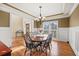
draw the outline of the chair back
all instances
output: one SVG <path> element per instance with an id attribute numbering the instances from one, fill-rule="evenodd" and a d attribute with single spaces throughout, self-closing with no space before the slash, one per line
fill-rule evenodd
<path id="1" fill-rule="evenodd" d="M 28 32 L 25 34 L 25 43 L 29 43 L 28 44 L 32 43 L 31 38 Z"/>
<path id="2" fill-rule="evenodd" d="M 50 43 L 52 39 L 52 34 L 49 34 L 46 40 L 47 43 Z"/>

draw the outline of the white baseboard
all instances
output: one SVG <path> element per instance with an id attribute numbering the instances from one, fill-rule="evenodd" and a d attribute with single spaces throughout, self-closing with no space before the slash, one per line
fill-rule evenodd
<path id="1" fill-rule="evenodd" d="M 76 56 L 77 56 L 77 50 L 73 47 L 72 43 L 69 42 L 70 45 Z"/>

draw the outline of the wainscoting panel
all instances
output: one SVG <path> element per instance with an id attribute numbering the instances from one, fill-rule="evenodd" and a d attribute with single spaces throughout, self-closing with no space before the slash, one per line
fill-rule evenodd
<path id="1" fill-rule="evenodd" d="M 58 39 L 61 41 L 67 41 L 65 42 L 69 41 L 69 28 L 58 28 Z"/>
<path id="2" fill-rule="evenodd" d="M 11 29 L 8 27 L 0 27 L 0 41 L 1 41 L 9 47 L 11 47 L 12 39 Z"/>
<path id="3" fill-rule="evenodd" d="M 79 53 L 79 27 L 71 27 L 69 30 L 69 42 L 72 48 L 76 55 L 79 55 L 78 51 Z"/>

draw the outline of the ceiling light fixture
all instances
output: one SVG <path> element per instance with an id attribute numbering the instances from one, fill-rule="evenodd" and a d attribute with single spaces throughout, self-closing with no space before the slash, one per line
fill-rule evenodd
<path id="1" fill-rule="evenodd" d="M 46 17 L 42 17 L 41 10 L 42 6 L 39 6 L 40 10 L 40 14 L 39 17 L 34 20 L 39 21 L 40 21 L 40 24 L 45 18 Z"/>

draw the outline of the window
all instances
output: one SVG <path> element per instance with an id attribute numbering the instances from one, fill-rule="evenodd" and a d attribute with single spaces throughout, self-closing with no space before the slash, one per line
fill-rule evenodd
<path id="1" fill-rule="evenodd" d="M 51 32 L 55 38 L 57 35 L 58 23 L 58 21 L 45 21 L 47 22 L 43 22 L 43 24 L 44 34 L 49 34 L 47 33 Z"/>

